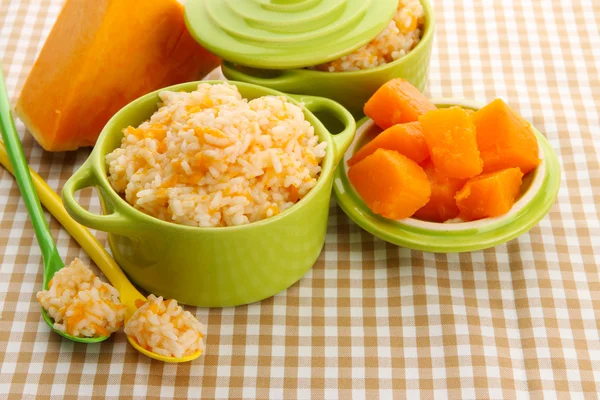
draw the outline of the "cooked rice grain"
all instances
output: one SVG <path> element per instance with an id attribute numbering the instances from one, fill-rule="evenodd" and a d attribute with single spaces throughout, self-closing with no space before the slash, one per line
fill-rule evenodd
<path id="1" fill-rule="evenodd" d="M 300 108 L 281 97 L 267 96 L 248 101 L 241 96 L 236 86 L 227 83 L 214 85 L 202 83 L 191 93 L 164 91 L 159 94 L 162 104 L 160 109 L 138 127 L 125 128 L 121 146 L 106 156 L 109 180 L 114 189 L 136 208 L 156 218 L 185 225 L 209 227 L 241 225 L 271 217 L 291 207 L 314 187 L 321 169 L 320 164 L 325 154 L 326 142 L 321 142 Z"/>
<path id="2" fill-rule="evenodd" d="M 125 314 L 125 306 L 120 304 L 118 291 L 110 285 L 102 281 L 84 264 L 77 257 L 69 266 L 61 269 L 51 279 L 48 290 L 44 290 L 37 293 L 37 300 L 54 320 L 54 328 L 76 337 L 92 337 L 107 336 L 121 328 Z"/>
<path id="3" fill-rule="evenodd" d="M 175 357 L 179 358 L 191 355 L 199 351 L 204 351 L 204 343 L 203 338 L 206 333 L 206 328 L 190 312 L 186 311 L 173 300 L 163 301 L 163 298 L 149 295 L 146 303 L 139 308 L 127 322 L 125 328 L 125 333 L 135 338 L 138 344 L 149 351 L 168 357 Z"/>
<path id="4" fill-rule="evenodd" d="M 422 35 L 425 13 L 419 0 L 399 0 L 398 8 L 392 20 L 384 30 L 372 41 L 355 51 L 338 59 L 312 68 L 318 70 L 330 72 L 336 72 L 353 71 L 374 68 L 402 58 L 419 43 Z"/>

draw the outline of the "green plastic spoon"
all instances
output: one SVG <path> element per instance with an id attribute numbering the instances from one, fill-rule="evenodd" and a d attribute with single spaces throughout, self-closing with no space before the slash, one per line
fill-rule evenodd
<path id="1" fill-rule="evenodd" d="M 44 268 L 43 273 L 43 288 L 47 291 L 49 282 L 57 271 L 65 266 L 60 256 L 53 239 L 47 222 L 44 216 L 37 193 L 33 185 L 29 169 L 12 116 L 10 104 L 3 76 L 1 72 L 2 68 L 0 63 L 0 130 L 5 143 L 11 164 L 14 170 L 14 174 L 32 222 L 34 229 L 43 257 Z M 106 340 L 108 336 L 89 338 L 75 337 L 55 329 L 53 320 L 42 307 L 42 315 L 44 319 L 53 330 L 60 335 L 73 341 L 84 343 L 95 343 Z"/>

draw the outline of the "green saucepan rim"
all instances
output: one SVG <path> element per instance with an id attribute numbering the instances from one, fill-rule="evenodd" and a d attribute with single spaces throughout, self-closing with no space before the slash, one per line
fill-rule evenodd
<path id="1" fill-rule="evenodd" d="M 328 176 L 334 171 L 354 137 L 356 124 L 352 116 L 343 106 L 329 99 L 313 96 L 288 94 L 244 82 L 213 80 L 182 83 L 152 92 L 133 101 L 117 113 L 106 125 L 88 159 L 65 184 L 62 191 L 62 199 L 69 214 L 77 221 L 88 227 L 112 233 L 129 234 L 139 231 L 140 223 L 147 227 L 161 226 L 165 229 L 181 231 L 218 231 L 225 232 L 249 230 L 267 226 L 273 222 L 285 217 L 317 195 L 326 184 Z M 128 122 L 123 127 L 134 121 L 138 124 L 148 119 L 156 110 L 160 101 L 157 95 L 163 90 L 192 92 L 200 84 L 220 84 L 225 83 L 237 86 L 241 93 L 249 99 L 267 95 L 282 96 L 302 109 L 307 119 L 315 128 L 315 132 L 321 140 L 327 142 L 326 154 L 317 183 L 306 196 L 294 206 L 270 218 L 239 226 L 213 227 L 205 227 L 189 226 L 165 221 L 155 218 L 136 209 L 123 199 L 111 186 L 107 177 L 107 167 L 104 157 L 119 146 L 122 136 L 120 132 L 115 136 L 115 126 Z M 84 209 L 75 199 L 75 193 L 87 187 L 98 187 L 115 210 L 110 214 L 106 215 L 92 213 Z M 341 126 L 341 131 L 332 134 L 313 113 L 324 112 L 336 119 Z"/>
<path id="2" fill-rule="evenodd" d="M 334 192 L 339 205 L 348 216 L 358 225 L 375 236 L 396 245 L 416 250 L 440 253 L 454 253 L 475 251 L 493 247 L 509 241 L 530 230 L 547 214 L 554 203 L 560 186 L 561 173 L 558 157 L 544 136 L 534 127 L 533 129 L 540 146 L 541 165 L 532 174 L 531 184 L 515 205 L 516 210 L 510 212 L 505 216 L 472 222 L 448 224 L 424 222 L 410 218 L 398 221 L 387 219 L 373 213 L 362 200 L 349 181 L 347 174 L 346 160 L 354 153 L 357 143 L 372 124 L 372 120 L 365 118 L 359 122 L 357 134 L 344 159 L 337 169 L 334 176 Z M 480 104 L 468 100 L 440 99 L 433 102 L 439 107 L 447 107 L 456 105 L 475 110 L 482 108 Z"/>

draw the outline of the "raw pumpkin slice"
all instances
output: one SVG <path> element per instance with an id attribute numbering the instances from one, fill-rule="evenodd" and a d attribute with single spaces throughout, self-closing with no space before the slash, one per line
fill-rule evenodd
<path id="1" fill-rule="evenodd" d="M 423 115 L 431 110 L 435 110 L 436 106 L 432 103 L 415 87 L 407 81 L 401 78 L 397 78 L 389 81 L 379 88 L 368 101 L 365 105 L 364 110 L 365 114 L 372 119 L 381 129 L 387 129 L 394 125 L 404 123 L 417 121 L 419 116 Z"/>
<path id="2" fill-rule="evenodd" d="M 467 181 L 463 188 L 455 196 L 457 206 L 460 211 L 459 216 L 464 220 L 470 221 L 490 217 L 496 217 L 507 213 L 513 206 L 518 195 L 519 197 L 523 174 L 520 169 L 515 167 L 481 175 Z"/>
<path id="3" fill-rule="evenodd" d="M 373 153 L 349 168 L 348 174 L 349 180 L 370 209 L 375 213 L 390 219 L 403 219 L 411 216 L 428 202 L 431 194 L 430 184 L 424 171 L 419 165 L 405 156 L 395 151 L 383 149 L 378 149 Z"/>
<path id="4" fill-rule="evenodd" d="M 348 160 L 348 165 L 352 166 L 374 152 L 379 148 L 394 150 L 404 155 L 419 164 L 429 157 L 429 153 L 420 124 L 416 122 L 395 125 L 382 132 L 356 152 L 353 157 Z"/>
<path id="5" fill-rule="evenodd" d="M 473 177 L 481 173 L 483 164 L 477 147 L 476 130 L 471 117 L 464 109 L 456 107 L 431 111 L 419 118 L 432 161 L 436 169 L 442 174 L 452 178 L 464 179 Z"/>
<path id="6" fill-rule="evenodd" d="M 26 81 L 16 105 L 17 114 L 42 147 L 49 151 L 73 150 L 83 146 L 92 146 L 106 123 L 118 110 L 133 100 L 152 91 L 174 84 L 198 80 L 219 65 L 220 61 L 197 44 L 186 29 L 183 6 L 176 0 L 89 0 L 67 0 Z"/>
<path id="7" fill-rule="evenodd" d="M 432 162 L 428 159 L 422 166 L 426 174 L 431 185 L 431 196 L 429 202 L 415 213 L 414 217 L 427 221 L 434 222 L 444 222 L 450 219 L 456 218 L 459 214 L 459 210 L 456 204 L 455 197 L 457 193 L 464 185 L 467 180 L 447 177 L 435 169 Z"/>
<path id="8" fill-rule="evenodd" d="M 538 143 L 530 124 L 514 111 L 502 99 L 496 99 L 486 106 L 482 108 L 473 115 L 473 120 L 476 126 L 478 146 L 483 160 L 483 172 L 490 172 L 512 167 L 519 167 L 524 174 L 536 168 L 540 162 Z"/>

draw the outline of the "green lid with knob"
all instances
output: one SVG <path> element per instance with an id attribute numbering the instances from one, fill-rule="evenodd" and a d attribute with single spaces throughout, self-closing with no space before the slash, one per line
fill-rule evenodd
<path id="1" fill-rule="evenodd" d="M 187 0 L 185 7 L 186 24 L 193 37 L 206 49 L 227 61 L 251 67 L 270 69 L 290 69 L 317 65 L 334 60 L 359 48 L 374 39 L 391 21 L 398 6 L 398 0 Z"/>

